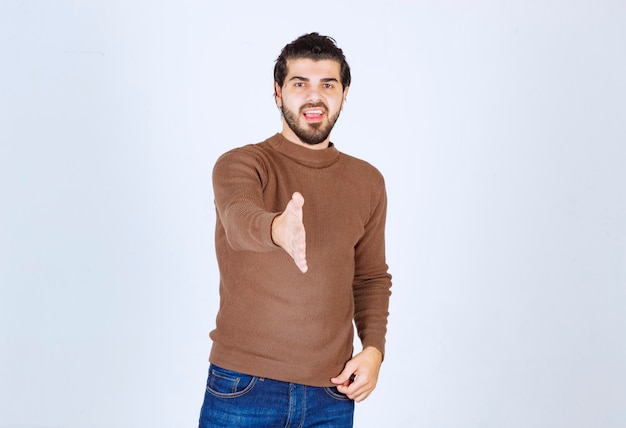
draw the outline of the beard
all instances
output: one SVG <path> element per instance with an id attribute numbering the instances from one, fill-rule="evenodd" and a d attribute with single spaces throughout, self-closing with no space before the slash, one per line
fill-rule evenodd
<path id="1" fill-rule="evenodd" d="M 340 115 L 340 110 L 332 117 L 328 116 L 328 122 L 308 123 L 304 126 L 299 125 L 299 121 L 303 110 L 308 108 L 321 107 L 326 112 L 328 111 L 327 107 L 321 103 L 309 104 L 301 107 L 300 114 L 297 114 L 283 106 L 281 108 L 282 113 L 288 126 L 303 143 L 310 145 L 316 145 L 322 143 L 327 139 Z"/>

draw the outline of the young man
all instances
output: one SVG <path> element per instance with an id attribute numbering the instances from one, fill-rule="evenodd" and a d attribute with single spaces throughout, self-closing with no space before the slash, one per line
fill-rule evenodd
<path id="1" fill-rule="evenodd" d="M 205 398 L 200 417 L 200 427 L 352 427 L 354 403 L 364 400 L 375 388 L 384 351 L 391 281 L 385 258 L 384 234 L 387 202 L 383 177 L 373 166 L 338 151 L 330 140 L 330 133 L 342 110 L 350 83 L 350 69 L 342 51 L 331 38 L 312 33 L 302 36 L 283 48 L 274 68 L 275 102 L 282 112 L 282 132 L 260 143 L 232 150 L 221 156 L 214 167 L 213 180 L 217 216 L 216 250 L 220 272 L 220 306 L 215 329 L 210 333 L 213 343 Z M 363 351 L 353 356 L 353 320 L 363 346 Z"/>

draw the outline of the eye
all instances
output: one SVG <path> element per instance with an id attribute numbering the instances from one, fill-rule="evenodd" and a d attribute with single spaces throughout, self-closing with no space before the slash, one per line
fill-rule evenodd
<path id="1" fill-rule="evenodd" d="M 304 87 L 305 85 L 305 83 L 303 82 L 295 82 L 294 85 L 296 87 Z"/>
<path id="2" fill-rule="evenodd" d="M 326 89 L 331 89 L 333 88 L 333 84 L 329 83 L 325 83 L 324 85 L 323 83 L 323 87 Z"/>

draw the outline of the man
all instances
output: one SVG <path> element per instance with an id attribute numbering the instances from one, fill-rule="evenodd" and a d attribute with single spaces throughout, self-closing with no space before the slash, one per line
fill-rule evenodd
<path id="1" fill-rule="evenodd" d="M 282 131 L 261 143 L 234 149 L 221 156 L 214 166 L 213 181 L 217 216 L 216 251 L 220 273 L 220 307 L 211 337 L 213 341 L 206 392 L 200 418 L 200 427 L 353 427 L 354 402 L 363 401 L 375 388 L 384 350 L 391 279 L 385 259 L 384 233 L 387 202 L 383 176 L 367 163 L 339 152 L 330 141 L 330 133 L 342 110 L 350 83 L 350 69 L 342 51 L 331 38 L 312 33 L 302 36 L 284 47 L 275 64 L 274 77 L 275 102 L 282 112 Z M 364 349 L 353 357 L 353 320 Z"/>

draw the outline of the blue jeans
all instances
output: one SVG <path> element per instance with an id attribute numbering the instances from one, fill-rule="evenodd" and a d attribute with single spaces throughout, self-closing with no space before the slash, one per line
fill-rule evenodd
<path id="1" fill-rule="evenodd" d="M 215 428 L 219 427 L 236 428 L 285 428 L 298 427 L 353 428 L 354 402 L 343 394 L 339 393 L 335 387 L 313 387 L 252 376 L 221 368 L 210 364 L 204 401 L 200 415 L 199 428 Z"/>

